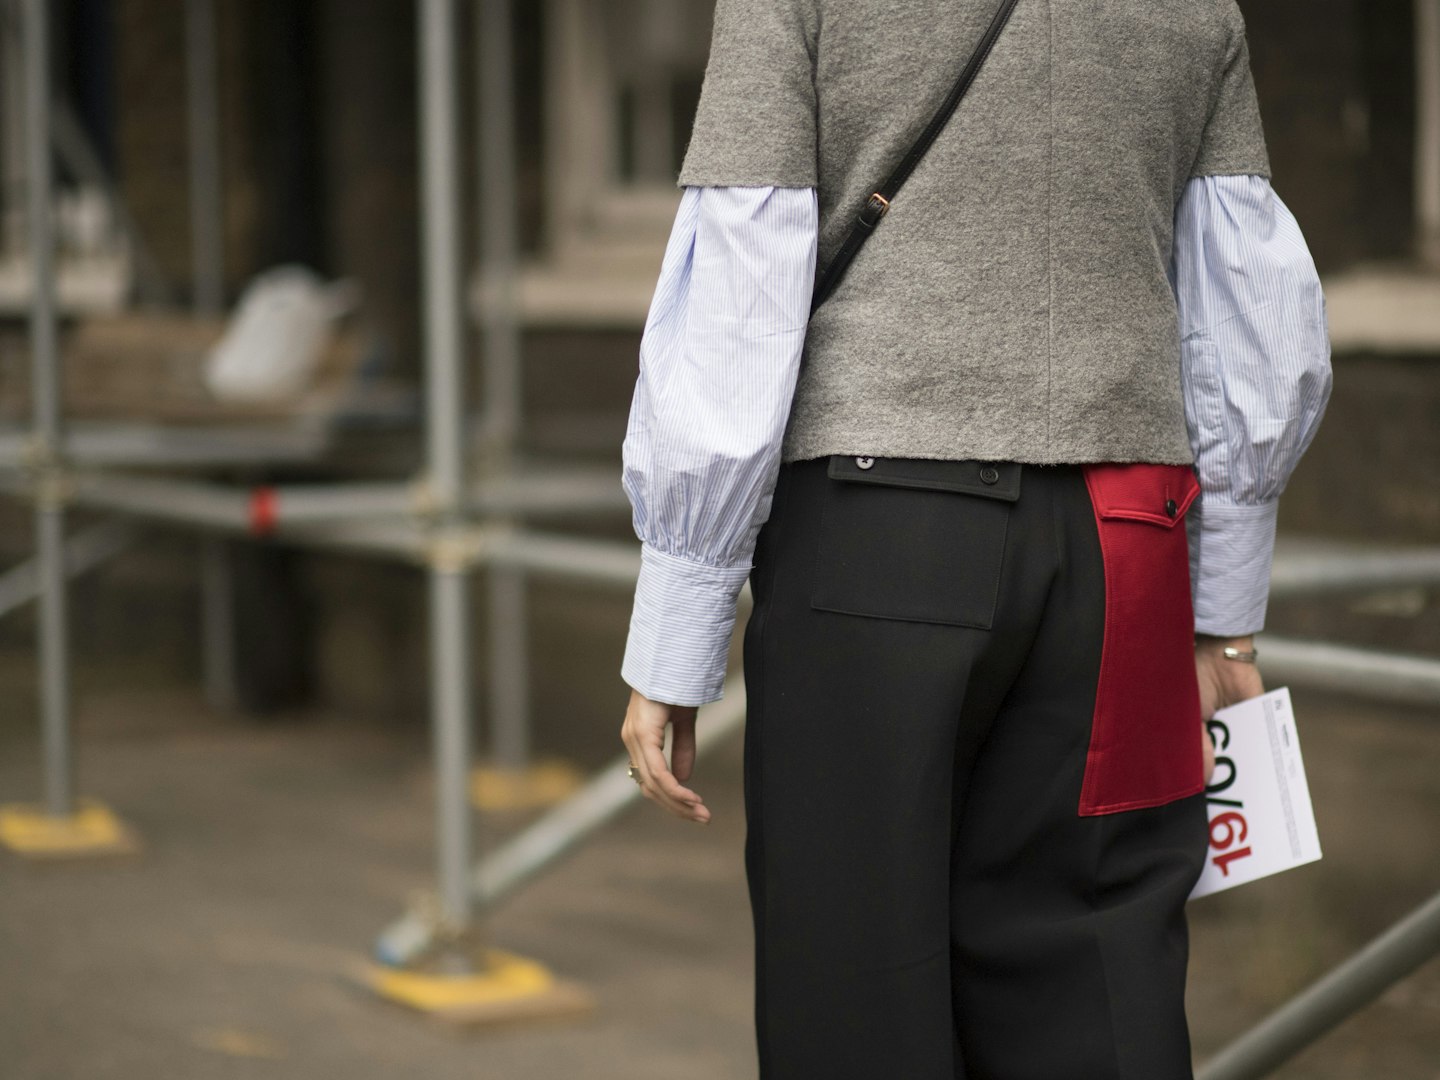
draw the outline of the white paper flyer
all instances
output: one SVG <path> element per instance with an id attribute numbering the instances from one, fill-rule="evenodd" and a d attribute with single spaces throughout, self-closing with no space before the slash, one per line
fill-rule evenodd
<path id="1" fill-rule="evenodd" d="M 1194 899 L 1321 859 L 1321 851 L 1288 688 L 1281 688 L 1217 711 L 1208 726 L 1217 748 L 1216 770 L 1206 791 L 1210 843 L 1205 868 L 1190 898 Z"/>

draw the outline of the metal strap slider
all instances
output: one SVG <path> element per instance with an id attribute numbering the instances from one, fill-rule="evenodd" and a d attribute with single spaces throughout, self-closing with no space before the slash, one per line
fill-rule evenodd
<path id="1" fill-rule="evenodd" d="M 859 222 L 869 228 L 873 228 L 888 210 L 890 203 L 884 196 L 877 192 L 871 194 L 867 200 L 859 216 Z"/>

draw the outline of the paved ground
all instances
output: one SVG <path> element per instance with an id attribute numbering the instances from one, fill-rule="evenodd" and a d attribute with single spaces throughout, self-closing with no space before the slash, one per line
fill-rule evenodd
<path id="1" fill-rule="evenodd" d="M 750 1013 L 750 930 L 741 865 L 743 834 L 738 743 L 703 764 L 697 782 L 716 814 L 709 828 L 673 821 L 645 803 L 499 911 L 490 923 L 495 943 L 541 959 L 592 989 L 600 1006 L 588 1019 L 461 1036 L 374 1001 L 350 987 L 343 976 L 411 892 L 428 884 L 430 794 L 423 727 L 316 714 L 257 724 L 208 713 L 194 693 L 161 670 L 90 663 L 81 686 L 82 789 L 120 808 L 145 837 L 146 855 L 135 862 L 34 868 L 0 856 L 0 1076 L 5 1080 L 224 1080 L 255 1077 L 354 1080 L 413 1074 L 435 1079 L 737 1080 L 754 1076 Z M 1195 905 L 1191 1004 L 1198 1052 L 1203 1056 L 1440 886 L 1440 727 L 1433 716 L 1385 711 L 1296 691 L 1296 700 L 1326 848 L 1324 863 Z M 1281 1074 L 1294 1080 L 1440 1079 L 1440 967 L 1433 963 Z M 0 798 L 29 797 L 36 791 L 29 659 L 12 637 L 0 662 Z M 604 708 L 546 721 L 547 740 L 595 748 L 594 727 L 613 723 Z M 516 824 L 491 821 L 493 834 Z"/>
<path id="2" fill-rule="evenodd" d="M 146 839 L 146 855 L 134 863 L 32 868 L 7 859 L 0 863 L 0 1073 L 7 1080 L 201 1080 L 238 1077 L 364 1078 L 393 1076 L 531 1078 L 746 1077 L 750 1061 L 748 915 L 739 865 L 742 840 L 738 755 L 729 749 L 707 766 L 707 792 L 717 819 L 707 829 L 640 812 L 628 817 L 501 911 L 491 924 L 495 944 L 540 959 L 594 991 L 600 1008 L 585 1020 L 523 1027 L 478 1037 L 456 1035 L 354 990 L 343 977 L 412 891 L 428 885 L 430 788 L 424 745 L 412 736 L 320 716 L 260 729 L 216 719 L 185 691 L 152 690 L 132 695 L 112 693 L 84 708 L 85 790 L 120 808 Z M 31 749 L 11 732 L 0 751 L 0 791 L 33 790 Z"/>

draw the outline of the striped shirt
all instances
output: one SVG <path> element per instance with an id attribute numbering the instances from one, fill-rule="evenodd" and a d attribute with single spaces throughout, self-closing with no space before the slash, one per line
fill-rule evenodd
<path id="1" fill-rule="evenodd" d="M 815 271 L 818 207 L 814 188 L 688 187 L 683 193 L 642 337 L 639 372 L 623 450 L 623 479 L 643 557 L 622 670 L 624 680 L 651 700 L 694 706 L 718 699 L 725 674 L 738 594 L 749 573 L 756 537 L 767 518 L 808 320 Z M 1178 308 L 1185 416 L 1202 494 L 1187 514 L 1196 633 L 1238 636 L 1262 629 L 1268 593 L 1278 497 L 1319 425 L 1331 386 L 1330 354 L 1320 282 L 1298 225 L 1264 177 L 1202 176 L 1190 181 L 1177 208 L 1171 279 Z"/>

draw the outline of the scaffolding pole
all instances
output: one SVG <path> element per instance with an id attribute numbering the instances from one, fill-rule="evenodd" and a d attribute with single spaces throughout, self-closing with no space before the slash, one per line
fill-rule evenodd
<path id="1" fill-rule="evenodd" d="M 1314 689 L 1362 696 L 1376 701 L 1422 707 L 1440 706 L 1440 660 L 1358 647 L 1283 638 L 1265 633 L 1256 638 L 1261 672 L 1272 685 L 1281 685 L 1293 681 Z"/>
<path id="2" fill-rule="evenodd" d="M 19 6 L 0 0 L 0 256 L 18 250 L 23 242 L 25 214 L 23 205 L 17 206 L 28 175 L 23 143 L 26 124 L 23 42 L 18 26 Z"/>
<path id="3" fill-rule="evenodd" d="M 130 523 L 118 520 L 108 520 L 70 537 L 65 546 L 66 573 L 73 578 L 86 573 L 108 562 L 132 545 L 139 531 Z M 41 575 L 36 561 L 30 560 L 0 574 L 0 618 L 38 598 L 41 592 Z"/>
<path id="4" fill-rule="evenodd" d="M 189 193 L 193 305 L 197 315 L 217 315 L 224 307 L 223 201 L 221 195 L 221 176 L 218 114 L 218 67 L 215 0 L 187 0 L 185 11 Z"/>
<path id="5" fill-rule="evenodd" d="M 483 384 L 482 447 L 487 477 L 510 471 L 521 419 L 520 334 L 516 316 L 517 216 L 511 0 L 479 0 L 475 7 L 475 46 L 479 64 L 477 87 L 480 264 Z M 518 775 L 530 764 L 527 585 L 522 568 L 494 566 L 488 571 L 489 679 L 490 752 L 497 768 Z"/>
<path id="6" fill-rule="evenodd" d="M 1420 254 L 1423 261 L 1433 268 L 1440 268 L 1440 0 L 1415 0 L 1416 86 L 1417 91 L 1415 172 L 1417 199 L 1417 220 Z"/>
<path id="7" fill-rule="evenodd" d="M 1440 547 L 1387 547 L 1309 540 L 1294 540 L 1282 544 L 1276 549 L 1269 594 L 1271 600 L 1321 596 L 1330 593 L 1408 587 L 1432 587 L 1440 584 Z"/>
<path id="8" fill-rule="evenodd" d="M 475 902 L 485 911 L 500 903 L 568 855 L 627 808 L 642 801 L 641 791 L 628 774 L 628 755 L 622 754 L 597 773 L 578 792 L 556 805 L 477 864 L 470 878 Z M 704 722 L 696 728 L 696 761 L 706 760 L 717 748 L 742 732 L 747 707 L 742 677 L 733 675 L 725 684 L 722 702 L 705 707 Z M 374 953 L 383 964 L 400 965 L 425 952 L 432 944 L 436 929 L 423 912 L 413 911 L 404 914 L 378 936 Z"/>
<path id="9" fill-rule="evenodd" d="M 478 92 L 479 210 L 483 385 L 482 427 L 487 454 L 494 465 L 507 468 L 519 430 L 522 404 L 520 369 L 520 334 L 516 311 L 515 285 L 518 256 L 513 57 L 511 0 L 478 0 L 476 21 L 476 49 L 479 60 Z"/>
<path id="10" fill-rule="evenodd" d="M 457 94 L 458 78 L 455 39 L 455 0 L 421 0 L 418 12 L 425 370 L 427 386 L 426 443 L 430 489 L 436 504 L 438 529 L 459 524 L 466 490 L 465 401 L 462 308 Z M 468 788 L 472 724 L 469 578 L 468 560 L 449 561 L 436 555 L 429 570 L 431 702 L 436 778 L 437 872 L 441 922 L 447 933 L 459 936 L 472 930 L 472 907 L 468 885 L 472 827 Z"/>
<path id="11" fill-rule="evenodd" d="M 240 528 L 264 535 L 279 525 L 321 524 L 364 520 L 411 519 L 430 515 L 435 500 L 426 485 L 396 482 L 324 484 L 262 485 L 251 488 L 165 476 L 88 469 L 69 472 L 66 491 L 71 502 L 175 521 L 224 528 Z M 629 510 L 614 471 L 570 474 L 538 472 L 492 480 L 473 486 L 463 502 L 467 512 L 490 516 L 490 520 L 519 516 Z M 0 475 L 0 491 L 25 492 L 29 487 L 19 475 Z"/>
<path id="12" fill-rule="evenodd" d="M 386 965 L 370 972 L 370 984 L 380 994 L 444 1018 L 473 1023 L 588 1010 L 594 1003 L 584 988 L 555 977 L 539 963 L 485 946 L 480 937 L 469 880 L 472 815 L 470 799 L 471 731 L 471 609 L 467 592 L 472 568 L 485 554 L 486 538 L 505 525 L 476 528 L 465 520 L 467 498 L 463 353 L 459 211 L 457 60 L 454 39 L 456 0 L 420 0 L 418 15 L 422 198 L 427 392 L 426 443 L 433 516 L 428 548 L 432 695 L 437 833 L 437 900 L 424 956 L 409 954 L 404 969 Z"/>
<path id="13" fill-rule="evenodd" d="M 488 570 L 489 658 L 491 754 L 496 767 L 518 774 L 529 766 L 531 753 L 529 730 L 529 670 L 527 578 L 522 566 L 493 563 Z"/>
<path id="14" fill-rule="evenodd" d="M 67 461 L 90 466 L 191 468 L 313 462 L 324 448 L 325 436 L 315 428 L 290 425 L 238 425 L 221 429 L 168 428 L 157 422 L 93 423 L 67 423 L 62 455 Z M 23 466 L 29 458 L 29 434 L 7 426 L 0 430 L 0 470 Z"/>
<path id="15" fill-rule="evenodd" d="M 224 307 L 223 209 L 218 116 L 218 68 L 215 0 L 187 0 L 185 7 L 186 70 L 186 101 L 191 255 L 192 310 L 199 316 L 217 316 Z M 199 541 L 201 598 L 202 678 L 207 701 L 213 709 L 232 709 L 238 699 L 238 675 L 235 664 L 233 555 L 222 539 L 203 535 Z"/>
<path id="16" fill-rule="evenodd" d="M 472 696 L 470 690 L 470 660 L 471 654 L 468 573 L 464 566 L 431 568 L 429 579 L 429 594 L 434 768 L 436 773 L 437 873 L 442 933 L 456 939 L 471 932 L 472 910 L 468 881 L 471 853 L 471 809 L 469 799 L 469 767 L 472 755 L 471 736 Z M 462 951 L 446 959 L 448 965 L 463 964 L 467 958 Z"/>
<path id="17" fill-rule="evenodd" d="M 236 709 L 240 701 L 239 668 L 237 662 L 236 612 L 237 606 L 233 553 L 229 541 L 219 536 L 206 534 L 199 536 L 201 612 L 201 648 L 202 682 L 207 703 L 213 710 L 224 711 Z"/>
<path id="18" fill-rule="evenodd" d="M 33 282 L 29 319 L 32 371 L 32 405 L 33 449 L 38 475 L 35 521 L 40 599 L 39 645 L 44 771 L 44 809 L 52 817 L 69 817 L 74 811 L 74 767 L 72 750 L 67 593 L 64 541 L 65 516 L 63 484 L 59 473 L 62 436 L 61 389 L 58 361 L 50 141 L 50 97 L 48 13 L 46 0 L 25 0 L 23 14 L 26 120 L 25 135 L 27 164 L 28 236 Z"/>
<path id="19" fill-rule="evenodd" d="M 1285 1005 L 1210 1060 L 1198 1074 L 1198 1080 L 1256 1080 L 1269 1075 L 1288 1060 L 1379 997 L 1382 993 L 1440 954 L 1440 894 L 1436 895 L 1304 992 L 1290 999 Z"/>

